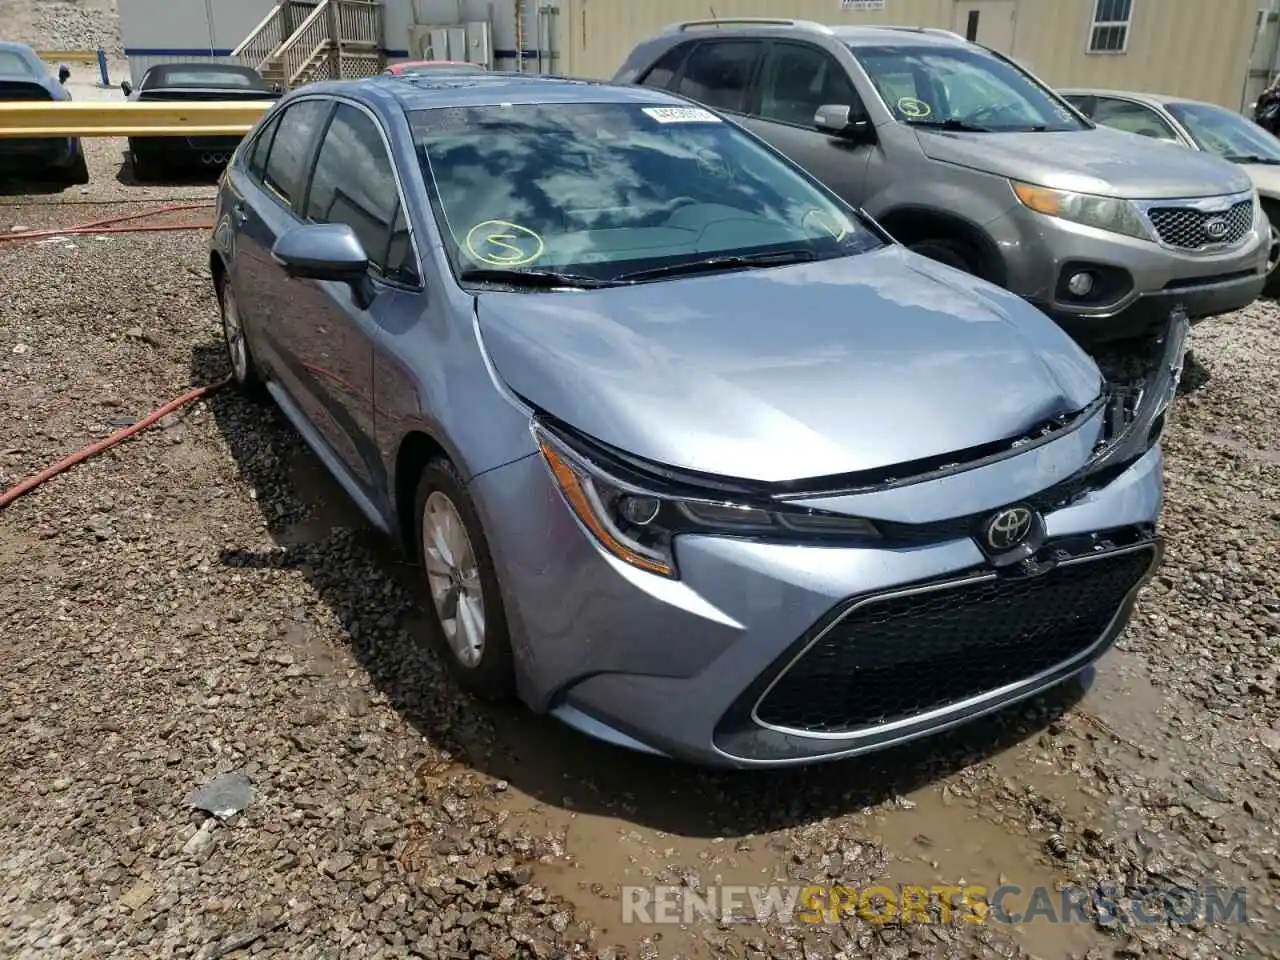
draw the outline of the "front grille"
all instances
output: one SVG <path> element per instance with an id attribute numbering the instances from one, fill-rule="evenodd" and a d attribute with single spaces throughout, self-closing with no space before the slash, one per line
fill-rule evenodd
<path id="1" fill-rule="evenodd" d="M 1196 250 L 1213 246 L 1228 245 L 1240 242 L 1252 228 L 1254 217 L 1254 205 L 1251 199 L 1238 202 L 1225 211 L 1207 212 L 1188 207 L 1153 207 L 1146 212 L 1162 243 L 1179 249 Z M 1222 223 L 1219 233 L 1214 231 L 1214 224 Z"/>
<path id="2" fill-rule="evenodd" d="M 765 694 L 754 711 L 759 723 L 800 733 L 837 734 L 872 728 L 947 707 L 1027 679 L 1084 655 L 1097 644 L 1126 599 L 1153 563 L 1154 548 L 1143 548 L 1065 564 L 1035 579 L 999 578 L 964 582 L 925 592 L 870 600 L 856 605 L 794 662 Z"/>

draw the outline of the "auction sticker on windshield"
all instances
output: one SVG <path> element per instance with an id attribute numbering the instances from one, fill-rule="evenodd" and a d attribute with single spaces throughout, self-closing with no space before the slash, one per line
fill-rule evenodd
<path id="1" fill-rule="evenodd" d="M 720 119 L 712 113 L 703 109 L 691 107 L 654 107 L 652 108 L 642 108 L 642 112 L 659 123 L 665 124 L 672 123 L 720 123 Z"/>

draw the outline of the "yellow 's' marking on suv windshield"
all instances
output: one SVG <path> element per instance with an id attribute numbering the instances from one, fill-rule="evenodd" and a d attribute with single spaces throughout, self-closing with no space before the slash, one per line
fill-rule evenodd
<path id="1" fill-rule="evenodd" d="M 897 102 L 898 110 L 906 117 L 912 119 L 922 119 L 929 116 L 932 111 L 930 105 L 914 97 L 902 97 Z"/>

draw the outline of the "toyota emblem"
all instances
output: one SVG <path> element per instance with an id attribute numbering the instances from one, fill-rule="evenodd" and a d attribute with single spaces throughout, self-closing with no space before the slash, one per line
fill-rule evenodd
<path id="1" fill-rule="evenodd" d="M 1205 222 L 1203 228 L 1206 235 L 1210 240 L 1216 241 L 1220 241 L 1227 235 L 1229 228 L 1227 221 L 1221 217 L 1216 217 Z"/>
<path id="2" fill-rule="evenodd" d="M 1002 510 L 990 518 L 985 526 L 984 534 L 987 545 L 992 551 L 1001 552 L 1011 550 L 1023 542 L 1032 532 L 1034 524 L 1034 514 L 1028 507 L 1016 506 Z"/>

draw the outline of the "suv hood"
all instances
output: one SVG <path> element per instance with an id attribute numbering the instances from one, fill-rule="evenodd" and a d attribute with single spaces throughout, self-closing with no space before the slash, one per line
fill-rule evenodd
<path id="1" fill-rule="evenodd" d="M 1245 173 L 1229 161 L 1194 150 L 1176 150 L 1137 136 L 1100 126 L 1092 130 L 1061 132 L 967 133 L 916 129 L 921 148 L 929 158 L 1047 187 L 1133 199 L 1159 199 L 1215 196 L 1247 191 L 1253 186 Z"/>
<path id="2" fill-rule="evenodd" d="M 895 246 L 848 258 L 586 291 L 479 294 L 477 312 L 483 343 L 499 376 L 524 399 L 598 441 L 659 464 L 744 480 L 777 482 L 853 473 L 939 456 L 1023 435 L 1054 417 L 1080 410 L 1098 397 L 1103 380 L 1094 362 L 1048 318 L 1012 294 Z"/>

